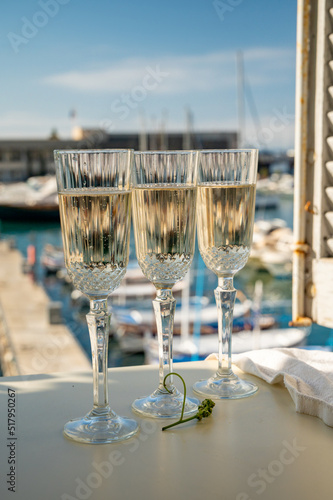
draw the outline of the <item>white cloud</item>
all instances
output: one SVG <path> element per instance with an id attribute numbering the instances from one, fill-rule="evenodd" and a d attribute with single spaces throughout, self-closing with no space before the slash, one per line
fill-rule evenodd
<path id="1" fill-rule="evenodd" d="M 18 111 L 13 110 L 9 112 L 3 113 L 0 116 L 0 135 L 1 139 L 13 139 L 18 138 L 22 139 L 37 138 L 45 138 L 49 136 L 53 128 L 66 131 L 65 136 L 69 136 L 70 132 L 68 119 L 65 118 L 60 120 L 47 116 L 41 114 Z"/>
<path id="2" fill-rule="evenodd" d="M 133 58 L 110 64 L 99 70 L 76 70 L 47 76 L 42 80 L 43 84 L 84 92 L 100 92 L 119 93 L 130 92 L 135 86 L 144 85 L 145 77 L 151 70 L 159 72 L 164 75 L 159 78 L 154 89 L 154 94 L 174 94 L 217 90 L 236 85 L 236 51 L 220 51 L 201 55 L 187 56 L 165 56 L 158 59 L 140 58 Z M 283 71 L 291 68 L 294 63 L 294 51 L 287 49 L 254 48 L 246 51 L 244 55 L 245 67 L 252 85 L 260 85 L 280 81 L 288 78 Z"/>
<path id="3" fill-rule="evenodd" d="M 70 124 L 67 118 L 56 119 L 40 114 L 32 114 L 14 111 L 0 115 L 0 137 L 12 139 L 47 138 L 54 127 L 58 130 L 60 137 L 69 138 L 71 134 Z M 258 147 L 262 149 L 285 149 L 292 148 L 294 143 L 294 120 L 287 114 L 285 120 L 276 121 L 271 119 L 277 117 L 277 111 L 273 110 L 271 115 L 263 116 L 261 122 L 261 130 L 255 129 L 252 123 L 248 120 L 246 128 L 245 145 Z M 195 116 L 194 131 L 233 131 L 237 130 L 237 116 L 223 119 L 201 116 Z M 140 119 L 137 112 L 133 112 L 127 121 L 117 121 L 115 129 L 117 133 L 136 132 L 140 129 Z M 179 110 L 179 115 L 171 115 L 166 122 L 166 130 L 180 132 L 185 129 L 185 116 L 183 110 Z M 103 121 L 92 117 L 85 117 L 82 122 L 89 126 L 98 128 L 103 125 Z M 145 127 L 151 132 L 160 130 L 160 118 L 153 123 L 147 117 Z M 283 113 L 282 107 L 278 112 Z M 109 130 L 111 134 L 114 130 Z"/>
<path id="4" fill-rule="evenodd" d="M 146 128 L 150 130 L 159 129 L 163 113 L 167 112 L 166 129 L 170 131 L 182 131 L 186 126 L 184 107 L 189 106 L 194 115 L 194 130 L 238 130 L 237 99 L 236 51 L 221 51 L 192 56 L 166 56 L 159 59 L 133 58 L 113 63 L 97 69 L 75 70 L 64 73 L 49 75 L 42 80 L 42 85 L 36 86 L 41 93 L 49 96 L 50 105 L 46 108 L 36 98 L 34 109 L 30 113 L 18 105 L 8 113 L 0 113 L 0 137 L 6 138 L 25 137 L 47 137 L 54 126 L 62 137 L 70 137 L 72 124 L 64 108 L 74 107 L 77 111 L 76 124 L 87 128 L 104 127 L 110 132 L 131 132 L 141 130 L 142 115 L 146 116 Z M 290 147 L 293 141 L 293 118 L 280 116 L 287 105 L 290 114 L 293 103 L 293 86 L 295 55 L 292 49 L 251 48 L 244 52 L 245 80 L 250 83 L 260 122 L 259 137 L 266 139 L 267 148 L 275 146 Z M 149 72 L 158 69 L 162 73 L 152 90 L 148 90 L 145 95 L 134 91 L 142 85 Z M 246 141 L 252 141 L 259 135 L 253 124 L 248 101 L 246 99 Z M 281 90 L 284 83 L 286 92 Z M 75 104 L 71 104 L 74 95 Z M 62 102 L 58 107 L 55 102 Z"/>

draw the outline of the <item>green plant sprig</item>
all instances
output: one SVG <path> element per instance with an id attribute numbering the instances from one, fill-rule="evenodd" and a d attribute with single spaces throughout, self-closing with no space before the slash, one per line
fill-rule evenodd
<path id="1" fill-rule="evenodd" d="M 213 410 L 215 403 L 210 399 L 205 399 L 198 407 L 198 412 L 194 415 L 185 419 L 183 417 L 185 407 L 186 393 L 186 385 L 184 380 L 181 375 L 175 372 L 172 372 L 167 374 L 164 378 L 163 385 L 166 390 L 170 393 L 172 392 L 167 388 L 166 384 L 166 380 L 168 376 L 174 375 L 180 378 L 183 384 L 184 390 L 184 397 L 182 407 L 181 415 L 179 420 L 162 428 L 162 431 L 183 423 L 196 419 L 201 420 L 206 417 L 210 416 Z"/>

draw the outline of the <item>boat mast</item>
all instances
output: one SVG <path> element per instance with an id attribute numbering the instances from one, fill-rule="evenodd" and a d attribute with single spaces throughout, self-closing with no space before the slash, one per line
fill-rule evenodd
<path id="1" fill-rule="evenodd" d="M 146 124 L 145 115 L 143 110 L 139 111 L 140 124 L 139 143 L 139 150 L 142 151 L 146 151 L 148 148 L 148 140 L 146 128 Z"/>
<path id="2" fill-rule="evenodd" d="M 191 111 L 189 107 L 185 108 L 186 120 L 186 126 L 185 131 L 183 135 L 183 150 L 191 150 L 192 146 L 192 140 L 193 120 L 193 116 Z"/>
<path id="3" fill-rule="evenodd" d="M 238 148 L 242 147 L 244 143 L 245 131 L 245 117 L 244 94 L 244 71 L 243 52 L 238 50 L 237 55 L 237 100 L 238 122 Z"/>

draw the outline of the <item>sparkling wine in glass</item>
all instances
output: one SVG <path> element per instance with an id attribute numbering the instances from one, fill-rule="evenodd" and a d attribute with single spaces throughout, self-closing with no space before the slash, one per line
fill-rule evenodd
<path id="1" fill-rule="evenodd" d="M 90 150 L 73 151 L 55 151 L 56 172 L 59 200 L 59 207 L 66 267 L 74 286 L 90 299 L 90 311 L 87 315 L 87 320 L 91 344 L 93 373 L 93 408 L 88 414 L 65 424 L 64 433 L 70 439 L 86 443 L 107 443 L 127 439 L 137 432 L 138 426 L 135 420 L 118 416 L 110 407 L 108 401 L 107 368 L 107 360 L 110 317 L 107 306 L 107 296 L 118 287 L 126 272 L 129 258 L 129 247 L 132 197 L 131 170 L 133 158 L 133 150 Z"/>
<path id="2" fill-rule="evenodd" d="M 133 220 L 137 259 L 144 274 L 156 287 L 156 297 L 153 301 L 153 307 L 156 319 L 159 350 L 159 386 L 151 395 L 135 400 L 132 405 L 134 411 L 144 416 L 167 418 L 180 416 L 184 397 L 173 384 L 172 375 L 167 380 L 167 391 L 163 385 L 164 376 L 172 372 L 172 349 L 175 306 L 176 302 L 172 293 L 172 286 L 185 277 L 191 265 L 195 249 L 196 211 L 196 181 L 197 153 L 193 151 L 167 152 L 142 152 L 134 154 L 133 199 Z M 196 413 L 198 403 L 196 399 L 186 398 L 184 416 Z"/>
<path id="3" fill-rule="evenodd" d="M 234 305 L 236 296 L 236 291 L 233 285 L 233 278 L 236 273 L 245 266 L 249 256 L 252 241 L 255 207 L 256 180 L 258 156 L 257 150 L 226 150 L 218 151 L 202 150 L 199 155 L 198 176 L 197 224 L 199 249 L 206 266 L 218 276 L 218 286 L 215 290 L 215 297 L 217 305 L 218 323 L 218 369 L 215 375 L 207 380 L 197 381 L 193 387 L 194 391 L 201 396 L 219 399 L 235 399 L 250 396 L 258 390 L 257 386 L 251 382 L 241 379 L 233 373 L 231 365 L 231 337 Z"/>

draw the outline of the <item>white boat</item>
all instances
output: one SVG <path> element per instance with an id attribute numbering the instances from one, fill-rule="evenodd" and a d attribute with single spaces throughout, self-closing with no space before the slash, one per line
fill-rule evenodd
<path id="1" fill-rule="evenodd" d="M 287 227 L 285 222 L 278 219 L 274 219 L 271 221 L 257 221 L 254 226 L 253 241 L 249 262 L 256 262 L 257 267 L 263 267 L 273 276 L 279 278 L 290 278 L 292 271 L 292 254 L 293 234 L 291 229 Z"/>
<path id="2" fill-rule="evenodd" d="M 186 341 L 189 348 L 191 347 L 193 338 L 198 334 L 203 338 L 205 337 L 216 336 L 218 325 L 217 309 L 215 304 L 209 304 L 207 297 L 190 297 L 187 305 L 183 302 L 179 300 L 176 308 L 174 320 L 174 339 Z M 129 311 L 124 308 L 123 312 L 118 308 L 114 308 L 114 313 L 117 324 L 117 329 L 115 335 L 119 343 L 121 350 L 132 353 L 145 351 L 150 339 L 157 340 L 156 321 L 151 305 L 149 310 L 140 310 L 136 309 Z M 250 320 L 250 315 L 252 303 L 249 299 L 242 302 L 236 302 L 234 309 L 234 326 L 236 328 Z M 268 318 L 263 316 L 262 328 L 265 328 L 265 323 Z M 268 324 L 272 325 L 272 321 Z"/>
<path id="3" fill-rule="evenodd" d="M 271 329 L 260 333 L 252 331 L 244 331 L 232 335 L 232 353 L 236 354 L 249 351 L 256 349 L 262 349 L 278 347 L 295 347 L 304 345 L 308 333 L 306 329 L 294 328 L 284 328 L 282 329 Z M 218 335 L 209 335 L 201 336 L 197 341 L 192 339 L 190 345 L 187 339 L 184 343 L 182 338 L 173 338 L 173 358 L 175 362 L 184 361 L 194 359 L 204 359 L 212 353 L 217 353 L 218 349 Z M 154 364 L 158 363 L 158 344 L 156 338 L 152 338 L 146 341 L 145 350 L 146 360 L 147 364 Z"/>
<path id="4" fill-rule="evenodd" d="M 280 252 L 275 250 L 263 252 L 261 256 L 261 261 L 271 275 L 277 278 L 287 278 L 291 277 L 292 271 L 292 256 L 291 252 Z"/>
<path id="5" fill-rule="evenodd" d="M 0 218 L 4 219 L 19 220 L 59 220 L 59 214 L 57 188 L 55 176 L 39 176 L 30 178 L 25 182 L 20 182 L 0 185 Z"/>
<path id="6" fill-rule="evenodd" d="M 257 194 L 264 196 L 276 196 L 276 195 L 280 198 L 292 198 L 294 193 L 294 178 L 291 174 L 285 173 L 281 174 L 277 173 L 273 173 L 270 177 L 262 179 L 258 179 L 257 184 Z"/>
<path id="7" fill-rule="evenodd" d="M 189 306 L 184 312 L 182 303 L 179 299 L 176 309 L 174 319 L 174 331 L 175 335 L 179 334 L 185 318 L 191 330 L 195 322 L 199 323 L 203 331 L 214 332 L 217 328 L 217 309 L 215 304 L 209 304 L 207 298 L 190 297 Z M 156 332 L 156 322 L 154 312 L 150 303 L 150 307 L 145 309 L 139 308 L 132 309 L 124 308 L 123 311 L 119 307 L 113 309 L 118 322 L 125 331 L 128 326 L 133 331 L 137 329 L 138 334 L 144 334 L 144 332 Z M 246 300 L 243 302 L 236 302 L 234 309 L 234 322 L 236 323 L 238 319 L 250 314 L 252 304 L 250 300 Z M 121 332 L 118 337 L 125 335 Z"/>

